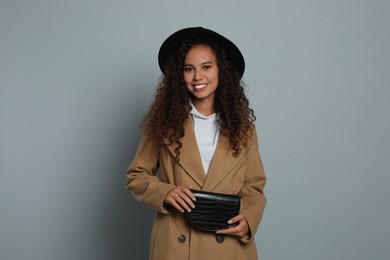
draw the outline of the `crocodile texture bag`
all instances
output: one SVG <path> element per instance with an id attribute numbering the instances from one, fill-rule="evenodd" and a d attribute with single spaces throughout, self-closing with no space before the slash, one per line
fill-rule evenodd
<path id="1" fill-rule="evenodd" d="M 191 211 L 186 213 L 190 223 L 197 228 L 205 231 L 214 232 L 218 230 L 225 229 L 231 225 L 226 222 L 231 218 L 236 216 L 239 214 L 240 204 L 240 196 L 236 195 L 215 193 L 211 192 L 207 192 L 198 190 L 191 190 L 195 197 L 197 201 L 194 201 L 195 207 Z"/>

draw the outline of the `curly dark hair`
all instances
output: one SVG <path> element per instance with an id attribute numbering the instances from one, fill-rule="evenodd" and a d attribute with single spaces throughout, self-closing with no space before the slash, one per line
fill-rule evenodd
<path id="1" fill-rule="evenodd" d="M 232 149 L 232 155 L 236 157 L 247 144 L 247 140 L 253 133 L 255 117 L 253 110 L 249 108 L 249 103 L 244 93 L 244 84 L 241 80 L 238 72 L 229 60 L 225 51 L 213 42 L 207 42 L 199 40 L 184 41 L 179 50 L 170 56 L 164 68 L 163 75 L 157 87 L 154 101 L 145 117 L 141 122 L 141 126 L 150 139 L 151 138 L 156 146 L 156 150 L 158 155 L 166 140 L 168 145 L 175 144 L 176 159 L 179 160 L 181 145 L 180 139 L 185 135 L 184 126 L 185 121 L 191 108 L 190 102 L 191 96 L 190 92 L 186 89 L 183 76 L 185 57 L 193 45 L 206 45 L 210 47 L 216 55 L 219 72 L 218 86 L 215 93 L 214 109 L 217 114 L 218 122 L 220 126 L 220 134 L 228 137 L 229 142 Z"/>

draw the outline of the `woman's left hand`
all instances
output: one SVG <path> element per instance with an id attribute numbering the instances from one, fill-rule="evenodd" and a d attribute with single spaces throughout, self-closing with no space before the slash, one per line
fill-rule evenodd
<path id="1" fill-rule="evenodd" d="M 235 236 L 239 238 L 242 238 L 246 236 L 249 231 L 249 227 L 247 222 L 244 216 L 243 215 L 239 215 L 235 217 L 234 217 L 227 222 L 230 224 L 237 224 L 232 226 L 227 229 L 219 230 L 215 233 L 219 234 L 230 235 Z"/>

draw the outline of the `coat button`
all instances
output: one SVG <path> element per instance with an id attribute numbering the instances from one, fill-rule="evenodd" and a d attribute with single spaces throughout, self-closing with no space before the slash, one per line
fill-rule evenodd
<path id="1" fill-rule="evenodd" d="M 178 237 L 178 241 L 181 243 L 184 243 L 186 240 L 186 236 L 182 234 Z"/>
<path id="2" fill-rule="evenodd" d="M 222 235 L 216 235 L 216 241 L 221 244 L 222 243 L 224 242 L 224 236 Z"/>

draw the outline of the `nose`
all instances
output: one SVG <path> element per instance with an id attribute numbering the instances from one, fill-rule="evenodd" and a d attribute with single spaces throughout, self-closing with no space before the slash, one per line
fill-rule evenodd
<path id="1" fill-rule="evenodd" d="M 196 71 L 195 69 L 194 75 L 193 77 L 194 81 L 198 81 L 203 79 L 203 74 L 201 70 L 197 69 Z"/>

